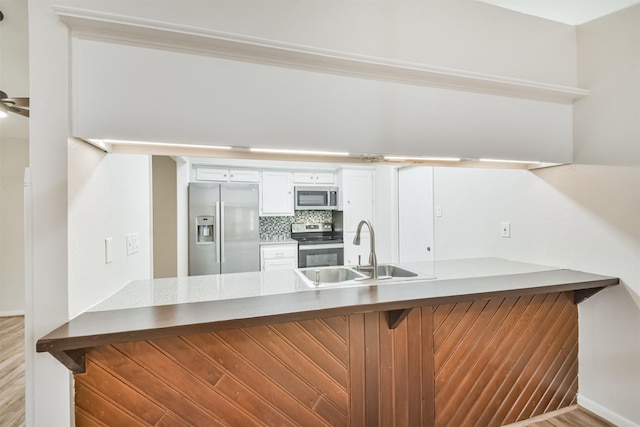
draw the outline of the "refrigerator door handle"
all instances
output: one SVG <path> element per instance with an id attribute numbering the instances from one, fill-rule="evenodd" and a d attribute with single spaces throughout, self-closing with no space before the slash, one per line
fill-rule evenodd
<path id="1" fill-rule="evenodd" d="M 219 202 L 220 206 L 219 207 L 219 212 L 220 224 L 218 228 L 219 232 L 219 240 L 218 238 L 219 244 L 219 261 L 221 264 L 225 262 L 224 251 L 225 244 L 224 239 L 224 232 L 226 231 L 221 228 L 225 225 L 224 210 L 225 212 L 225 202 Z M 221 267 L 221 273 L 222 271 L 222 265 Z"/>
<path id="2" fill-rule="evenodd" d="M 220 202 L 216 202 L 215 206 L 216 218 L 215 232 L 216 250 L 216 261 L 219 265 L 221 262 L 221 247 L 222 249 L 221 238 L 221 209 Z"/>

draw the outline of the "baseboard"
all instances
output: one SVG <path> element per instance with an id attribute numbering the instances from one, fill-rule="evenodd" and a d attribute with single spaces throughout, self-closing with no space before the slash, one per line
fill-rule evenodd
<path id="1" fill-rule="evenodd" d="M 24 310 L 16 310 L 12 311 L 0 311 L 0 317 L 7 317 L 20 316 L 24 316 L 25 314 Z"/>
<path id="2" fill-rule="evenodd" d="M 578 395 L 578 404 L 588 410 L 610 422 L 620 427 L 640 427 L 640 425 L 633 422 L 604 407 L 593 401 L 579 394 Z"/>

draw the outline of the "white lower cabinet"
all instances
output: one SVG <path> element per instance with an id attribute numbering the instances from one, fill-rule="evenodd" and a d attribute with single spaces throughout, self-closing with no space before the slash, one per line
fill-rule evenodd
<path id="1" fill-rule="evenodd" d="M 298 252 L 297 243 L 286 243 L 282 244 L 277 244 L 261 245 L 260 249 L 261 261 L 261 271 L 288 269 L 293 269 L 298 268 Z"/>
<path id="2" fill-rule="evenodd" d="M 344 233 L 344 265 L 349 266 L 353 266 L 358 264 L 358 257 L 360 254 L 362 265 L 368 265 L 370 250 L 370 242 L 369 233 L 364 231 L 361 234 L 360 245 L 354 245 L 353 240 L 355 236 L 355 233 Z"/>

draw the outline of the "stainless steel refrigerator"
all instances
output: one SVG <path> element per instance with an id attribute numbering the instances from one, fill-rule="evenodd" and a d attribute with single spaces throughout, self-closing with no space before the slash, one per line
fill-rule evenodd
<path id="1" fill-rule="evenodd" d="M 259 271 L 259 192 L 257 184 L 224 183 L 220 184 L 208 183 L 189 183 L 189 276 L 227 273 Z"/>

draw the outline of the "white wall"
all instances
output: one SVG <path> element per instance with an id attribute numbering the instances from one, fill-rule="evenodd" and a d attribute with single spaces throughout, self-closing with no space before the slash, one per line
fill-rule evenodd
<path id="1" fill-rule="evenodd" d="M 489 257 L 499 256 L 503 247 L 507 249 L 518 244 L 522 238 L 525 225 L 528 219 L 523 217 L 519 207 L 514 202 L 528 178 L 529 172 L 522 170 L 496 169 L 471 169 L 447 167 L 435 167 L 434 172 L 434 206 L 441 206 L 442 216 L 435 218 L 435 260 L 442 260 L 460 258 Z M 512 239 L 500 238 L 500 223 L 504 221 L 511 222 Z"/>
<path id="2" fill-rule="evenodd" d="M 627 420 L 640 426 L 640 286 L 640 4 L 630 8 L 577 27 L 578 56 L 578 81 L 591 89 L 591 95 L 575 104 L 575 159 L 577 163 L 607 166 L 577 167 L 574 177 L 544 177 L 590 212 L 585 228 L 592 236 L 588 243 L 586 237 L 581 241 L 583 246 L 575 245 L 576 259 L 572 264 L 578 268 L 593 269 L 621 276 L 624 286 L 580 306 L 580 403 L 597 412 L 618 414 L 623 419 L 612 419 L 619 425 L 628 425 Z M 597 244 L 598 251 L 587 250 L 589 242 Z"/>
<path id="3" fill-rule="evenodd" d="M 575 137 L 575 162 L 583 164 L 595 164 L 636 166 L 640 164 L 640 7 L 636 6 L 577 27 L 578 65 L 578 77 L 580 85 L 590 89 L 590 95 L 576 102 L 574 127 Z"/>
<path id="4" fill-rule="evenodd" d="M 35 354 L 35 341 L 69 320 L 68 304 L 67 221 L 67 143 L 69 118 L 68 93 L 68 32 L 51 12 L 51 1 L 29 1 L 29 69 L 31 105 L 31 114 L 29 122 L 30 140 L 30 166 L 32 182 L 33 242 L 25 249 L 28 255 L 27 264 L 31 266 L 31 272 L 27 274 L 25 310 L 26 314 L 26 351 L 25 355 L 26 375 L 26 420 L 28 426 L 54 425 L 67 426 L 72 423 L 71 388 L 71 377 L 69 371 L 49 354 Z"/>
<path id="5" fill-rule="evenodd" d="M 64 4 L 122 15 L 309 46 L 326 49 L 517 78 L 570 86 L 576 84 L 575 27 L 521 14 L 479 2 L 309 2 L 287 1 L 205 2 L 197 0 L 172 0 L 154 3 L 152 8 L 146 0 L 116 2 L 107 0 L 59 1 L 54 4 Z"/>
<path id="6" fill-rule="evenodd" d="M 7 118 L 0 120 L 0 316 L 24 314 L 24 257 L 23 192 L 24 168 L 28 165 L 29 147 L 28 119 L 11 113 Z M 10 96 L 29 97 L 28 76 L 28 50 L 27 3 L 19 1 L 0 1 L 0 8 L 6 17 L 0 25 L 0 89 Z"/>
<path id="7" fill-rule="evenodd" d="M 151 278 L 151 189 L 150 155 L 110 155 L 82 141 L 69 140 L 69 201 L 68 205 L 69 267 L 69 316 L 72 318 L 105 299 L 132 280 L 142 280 Z M 140 251 L 127 256 L 125 236 L 131 233 L 139 233 Z M 105 259 L 105 238 L 112 238 L 113 261 L 108 264 Z"/>
<path id="8" fill-rule="evenodd" d="M 243 147 L 296 148 L 301 142 L 330 151 L 345 151 L 358 154 L 409 154 L 431 156 L 475 158 L 485 157 L 530 160 L 561 163 L 572 161 L 572 109 L 570 105 L 380 81 L 213 58 L 206 56 L 74 38 L 73 136 L 85 138 L 180 142 Z"/>

